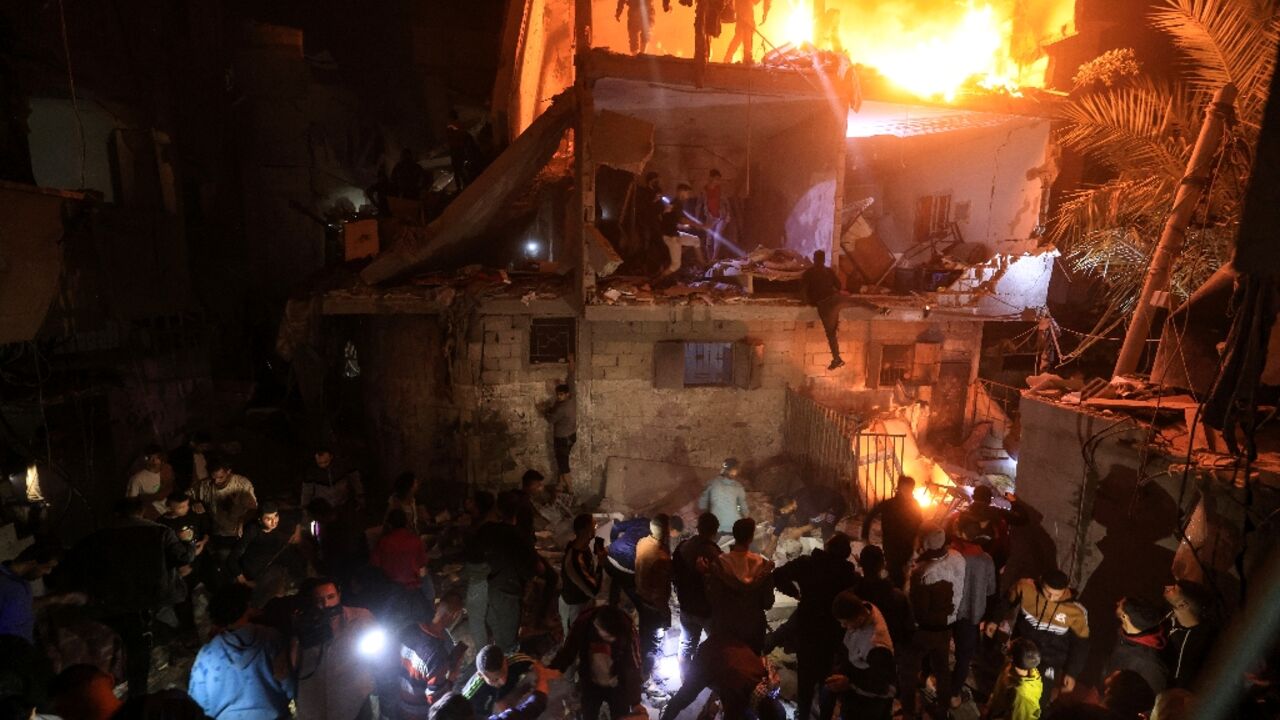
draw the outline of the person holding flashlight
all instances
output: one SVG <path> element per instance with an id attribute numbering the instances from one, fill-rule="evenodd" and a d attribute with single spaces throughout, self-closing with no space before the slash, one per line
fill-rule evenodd
<path id="1" fill-rule="evenodd" d="M 385 633 L 375 624 L 372 614 L 365 609 L 343 606 L 337 582 L 330 577 L 310 578 L 301 594 L 307 605 L 297 620 L 291 653 L 297 674 L 296 720 L 355 720 L 369 702 L 376 686 L 373 672 L 386 642 Z"/>

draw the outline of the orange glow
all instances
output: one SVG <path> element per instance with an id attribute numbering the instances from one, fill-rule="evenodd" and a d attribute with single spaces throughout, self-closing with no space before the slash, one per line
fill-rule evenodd
<path id="1" fill-rule="evenodd" d="M 923 508 L 928 508 L 934 505 L 935 501 L 927 486 L 923 485 L 919 485 L 914 489 L 913 496 L 919 506 Z"/>
<path id="2" fill-rule="evenodd" d="M 924 98 L 952 100 L 966 86 L 1016 93 L 1019 88 L 1043 86 L 1047 59 L 1040 49 L 1041 44 L 1069 32 L 1074 3 L 1070 0 L 1048 0 L 1019 4 L 1003 0 L 931 3 L 928 13 L 920 9 L 921 2 L 888 2 L 869 8 L 857 1 L 827 0 L 825 7 L 842 11 L 836 33 L 852 60 L 875 69 L 897 87 Z M 771 18 L 760 30 L 776 44 L 787 43 L 797 46 L 815 41 L 813 0 L 791 0 L 781 7 L 778 20 Z"/>

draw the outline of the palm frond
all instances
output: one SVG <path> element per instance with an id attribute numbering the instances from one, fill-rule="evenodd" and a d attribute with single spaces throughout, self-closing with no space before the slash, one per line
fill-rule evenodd
<path id="1" fill-rule="evenodd" d="M 1274 6 L 1270 3 L 1258 3 L 1241 0 L 1166 0 L 1166 6 L 1153 11 L 1150 20 L 1154 28 L 1167 34 L 1192 62 L 1186 71 L 1191 82 L 1202 90 L 1213 92 L 1227 83 L 1234 83 L 1244 96 L 1253 94 L 1260 84 L 1265 84 L 1276 51 L 1277 27 Z"/>
<path id="2" fill-rule="evenodd" d="M 1071 193 L 1059 204 L 1050 228 L 1050 239 L 1061 248 L 1072 249 L 1076 240 L 1110 228 L 1134 228 L 1151 229 L 1158 226 L 1172 199 L 1177 182 L 1161 175 L 1150 175 L 1143 177 L 1114 179 L 1103 184 Z"/>
<path id="3" fill-rule="evenodd" d="M 1117 172 L 1137 172 L 1178 177 L 1183 170 L 1190 140 L 1194 138 L 1198 121 L 1194 108 L 1184 92 L 1144 80 L 1095 92 L 1084 93 L 1063 108 L 1059 116 L 1066 124 L 1059 137 L 1065 145 L 1099 159 Z"/>

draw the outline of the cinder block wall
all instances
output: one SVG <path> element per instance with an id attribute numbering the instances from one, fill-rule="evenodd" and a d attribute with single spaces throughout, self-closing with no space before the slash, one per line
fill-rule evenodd
<path id="1" fill-rule="evenodd" d="M 577 323 L 577 396 L 579 416 L 578 441 L 573 453 L 574 483 L 581 493 L 594 494 L 601 490 L 608 457 L 623 457 L 713 467 L 729 455 L 757 464 L 781 454 L 783 409 L 786 387 L 808 387 L 828 396 L 855 394 L 866 389 L 866 349 L 869 343 L 906 344 L 928 339 L 942 343 L 942 359 L 967 358 L 976 363 L 981 337 L 981 323 L 846 318 L 841 327 L 842 354 L 848 364 L 834 373 L 825 369 L 831 360 L 825 336 L 812 308 L 741 307 L 593 308 Z M 509 486 L 529 467 L 554 475 L 550 428 L 542 414 L 567 370 L 564 365 L 531 365 L 528 361 L 531 314 L 485 314 L 469 339 L 454 378 L 470 478 L 478 486 Z M 747 342 L 763 346 L 751 390 L 738 387 L 692 387 L 668 389 L 654 388 L 654 347 L 659 342 L 674 341 Z"/>

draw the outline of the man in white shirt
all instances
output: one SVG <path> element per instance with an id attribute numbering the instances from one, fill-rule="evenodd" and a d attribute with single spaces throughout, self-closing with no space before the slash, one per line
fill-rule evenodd
<path id="1" fill-rule="evenodd" d="M 232 580 L 235 576 L 226 577 L 228 558 L 235 547 L 241 534 L 242 525 L 258 505 L 253 485 L 247 478 L 232 472 L 228 462 L 211 457 L 208 461 L 210 477 L 196 484 L 191 494 L 202 506 L 212 525 L 209 549 L 214 565 L 213 572 L 222 580 Z"/>
<path id="2" fill-rule="evenodd" d="M 172 468 L 167 465 L 164 454 L 159 446 L 151 445 L 145 449 L 143 457 L 143 467 L 129 479 L 126 490 L 126 498 L 138 498 L 151 506 L 147 516 L 153 518 L 166 513 L 165 499 L 172 490 L 173 478 Z"/>

